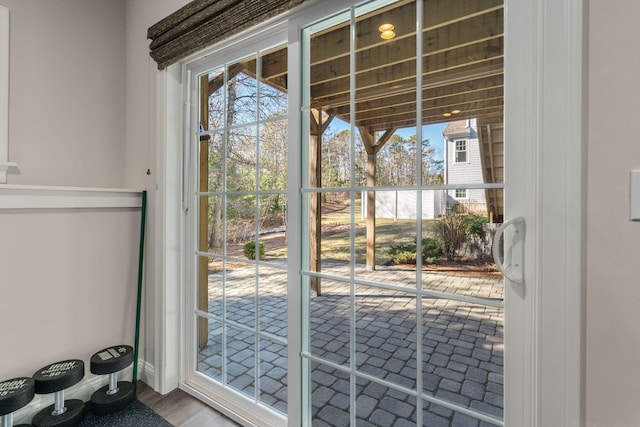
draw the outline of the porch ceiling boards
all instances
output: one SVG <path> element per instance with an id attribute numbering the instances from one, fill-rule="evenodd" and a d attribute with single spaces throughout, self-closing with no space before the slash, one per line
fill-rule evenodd
<path id="1" fill-rule="evenodd" d="M 494 116 L 501 122 L 503 106 L 504 24 L 504 8 L 502 0 L 432 0 L 424 2 L 424 27 L 422 31 L 422 124 L 426 124 L 470 118 Z M 356 26 L 355 83 L 356 88 L 355 125 L 373 131 L 416 126 L 416 50 L 415 5 L 412 0 L 394 4 L 385 10 L 358 18 Z M 311 106 L 318 109 L 333 110 L 337 116 L 348 122 L 350 114 L 349 92 L 350 82 L 349 27 L 344 24 L 316 34 L 311 41 Z M 397 36 L 390 40 L 382 40 L 378 28 L 382 23 L 392 23 Z M 459 109 L 461 111 L 449 118 L 442 115 Z"/>
<path id="2" fill-rule="evenodd" d="M 502 122 L 504 73 L 504 6 L 502 0 L 432 0 L 424 2 L 424 27 L 422 31 L 422 125 L 471 118 L 484 118 L 489 122 Z M 415 3 L 406 0 L 357 19 L 355 62 L 355 123 L 357 127 L 375 131 L 416 126 L 416 66 Z M 331 112 L 346 122 L 350 122 L 350 55 L 349 26 L 348 22 L 314 34 L 311 39 L 311 107 Z M 287 52 L 285 48 L 267 54 L 262 58 L 261 80 L 283 91 L 287 91 Z M 382 40 L 378 28 L 382 23 L 393 23 L 397 37 L 390 40 Z M 249 60 L 239 64 L 232 74 L 243 72 L 256 76 L 256 60 Z M 223 76 L 219 75 L 210 80 L 210 92 L 220 87 Z M 448 118 L 442 115 L 455 110 L 461 111 Z"/>

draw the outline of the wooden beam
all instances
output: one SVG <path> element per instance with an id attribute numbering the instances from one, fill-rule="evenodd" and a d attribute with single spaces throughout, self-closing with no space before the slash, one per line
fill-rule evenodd
<path id="1" fill-rule="evenodd" d="M 461 22 L 486 13 L 491 13 L 504 8 L 503 0 L 433 0 L 425 3 L 424 14 L 424 32 L 435 30 L 441 27 Z M 377 10 L 372 14 L 357 18 L 357 34 L 358 48 L 382 43 L 379 37 L 378 26 L 383 22 L 394 22 L 397 39 L 415 32 L 415 7 L 412 2 L 403 1 L 382 10 Z M 339 57 L 349 55 L 349 22 L 345 22 L 326 30 L 314 34 L 311 40 L 312 45 L 311 54 L 311 64 L 332 60 Z"/>
<path id="2" fill-rule="evenodd" d="M 462 109 L 461 106 L 484 102 L 489 103 L 496 100 L 501 100 L 500 103 L 503 103 L 503 87 L 493 88 L 493 89 L 478 91 L 438 98 L 430 101 L 423 99 L 423 112 L 427 112 L 431 110 L 441 109 L 450 111 L 456 109 Z M 383 122 L 392 120 L 397 116 L 415 117 L 416 113 L 416 105 L 415 98 L 411 99 L 408 95 L 404 102 L 389 102 L 387 107 L 384 106 L 373 109 L 356 111 L 356 123 L 367 121 L 377 120 Z"/>
<path id="3" fill-rule="evenodd" d="M 422 90 L 422 98 L 423 102 L 432 105 L 444 99 L 450 99 L 454 97 L 462 97 L 463 100 L 466 95 L 472 98 L 483 96 L 478 93 L 485 93 L 492 97 L 496 96 L 498 92 L 504 90 L 503 79 L 503 75 L 499 74 L 472 80 L 442 86 L 426 88 Z M 410 90 L 400 94 L 393 94 L 369 100 L 357 102 L 355 107 L 358 114 L 377 110 L 383 113 L 387 108 L 391 108 L 408 104 L 412 104 L 415 109 L 415 87 Z M 350 105 L 348 104 L 337 107 L 336 115 L 340 117 L 348 117 Z"/>
<path id="4" fill-rule="evenodd" d="M 504 65 L 502 57 L 491 59 L 481 64 L 473 64 L 449 70 L 440 70 L 433 72 L 426 71 L 423 75 L 423 90 L 439 88 L 444 91 L 451 92 L 449 86 L 454 85 L 465 84 L 474 85 L 476 81 L 491 77 L 502 79 Z M 415 78 L 409 78 L 390 87 L 382 83 L 369 89 L 357 91 L 356 102 L 362 102 L 375 100 L 386 96 L 399 95 L 416 91 Z M 317 108 L 340 107 L 349 105 L 349 89 L 338 94 L 312 99 L 312 107 Z"/>
<path id="5" fill-rule="evenodd" d="M 443 114 L 449 112 L 453 109 L 461 109 L 460 113 L 454 116 L 448 118 L 448 120 L 459 120 L 486 116 L 500 114 L 503 109 L 503 98 L 489 99 L 491 100 L 458 104 L 446 107 L 430 108 L 427 107 L 423 108 L 423 124 L 435 123 L 439 121 L 443 118 Z M 370 120 L 362 120 L 358 125 L 367 127 L 374 131 L 382 131 L 391 126 L 399 128 L 416 126 L 416 121 L 415 114 L 402 114 L 394 115 L 390 114 L 384 121 L 375 118 Z"/>
<path id="6" fill-rule="evenodd" d="M 475 68 L 479 68 L 492 59 L 502 58 L 504 40 L 502 34 L 485 39 L 476 40 L 471 44 L 463 46 L 452 46 L 450 49 L 423 55 L 422 61 L 423 77 L 428 77 L 438 73 L 449 72 L 470 65 L 475 65 Z M 383 62 L 378 62 L 367 67 L 360 63 L 356 72 L 356 86 L 357 90 L 363 90 L 383 83 L 389 85 L 409 80 L 415 82 L 416 66 L 415 50 L 408 50 L 398 58 L 389 58 Z M 326 70 L 317 67 L 311 69 L 311 90 L 312 98 L 329 97 L 342 93 L 349 88 L 350 77 L 348 63 L 344 63 L 345 68 L 340 68 L 340 64 L 328 64 Z M 371 55 L 386 55 L 383 51 Z M 323 76 L 322 71 L 327 71 L 330 75 Z M 379 56 L 375 59 L 379 60 L 385 56 Z"/>

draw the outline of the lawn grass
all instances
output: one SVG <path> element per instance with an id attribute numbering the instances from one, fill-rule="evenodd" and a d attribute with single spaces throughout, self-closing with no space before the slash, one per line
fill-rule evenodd
<path id="1" fill-rule="evenodd" d="M 340 225 L 350 225 L 351 215 L 348 200 L 342 209 L 323 214 L 322 219 L 323 233 L 329 231 L 329 235 L 322 237 L 321 246 L 321 257 L 325 260 L 329 259 L 345 261 L 350 261 L 350 229 L 332 233 L 330 231 Z M 389 250 L 391 245 L 416 243 L 416 220 L 376 219 L 376 265 L 383 265 L 390 261 Z M 366 264 L 366 218 L 361 218 L 361 202 L 358 198 L 355 202 L 355 222 L 356 228 L 355 241 L 356 264 Z M 434 220 L 423 220 L 422 226 L 423 230 L 423 236 L 432 235 Z"/>
<path id="2" fill-rule="evenodd" d="M 321 259 L 328 260 L 350 261 L 350 248 L 351 212 L 349 199 L 339 202 L 332 202 L 329 209 L 324 212 L 322 217 Z M 392 260 L 388 252 L 391 245 L 416 243 L 416 220 L 376 219 L 376 265 L 383 265 Z M 354 207 L 356 264 L 366 264 L 366 218 L 361 218 L 361 201 L 356 198 Z M 268 259 L 287 258 L 287 247 L 284 238 L 276 241 L 271 242 L 269 237 L 263 238 L 266 244 L 266 255 Z M 433 225 L 436 220 L 423 220 L 423 236 L 433 235 Z"/>

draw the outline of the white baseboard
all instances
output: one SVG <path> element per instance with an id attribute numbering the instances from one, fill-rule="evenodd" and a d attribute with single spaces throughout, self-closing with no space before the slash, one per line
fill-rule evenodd
<path id="1" fill-rule="evenodd" d="M 85 402 L 89 401 L 93 393 L 100 388 L 108 384 L 108 375 L 94 375 L 87 372 L 81 382 L 65 390 L 65 399 L 79 399 Z M 40 395 L 36 394 L 33 400 L 25 407 L 14 413 L 14 424 L 29 423 L 36 413 L 48 406 L 54 403 L 53 394 Z M 138 379 L 148 384 L 154 384 L 151 381 L 155 380 L 155 370 L 154 366 L 141 360 L 138 364 Z M 133 365 L 121 371 L 118 372 L 118 380 L 126 381 L 130 381 L 132 377 Z"/>

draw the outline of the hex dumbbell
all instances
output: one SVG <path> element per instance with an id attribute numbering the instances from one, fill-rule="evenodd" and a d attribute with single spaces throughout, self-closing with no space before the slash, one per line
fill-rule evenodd
<path id="1" fill-rule="evenodd" d="M 84 376 L 84 362 L 81 360 L 66 360 L 49 365 L 42 368 L 33 375 L 35 383 L 35 393 L 40 394 L 47 394 L 54 393 L 54 404 L 47 407 L 38 412 L 34 417 L 32 421 L 33 426 L 38 427 L 73 427 L 78 426 L 84 417 L 84 401 L 76 399 L 64 400 L 64 390 L 80 382 Z"/>
<path id="2" fill-rule="evenodd" d="M 0 382 L 0 427 L 13 427 L 13 413 L 25 406 L 34 398 L 34 381 L 32 378 L 20 377 Z M 27 427 L 26 423 L 14 427 Z"/>
<path id="3" fill-rule="evenodd" d="M 122 370 L 129 366 L 133 361 L 134 357 L 134 352 L 132 347 L 127 345 L 120 345 L 103 349 L 93 355 L 90 361 L 90 370 L 93 374 L 102 375 L 109 374 L 109 384 L 103 387 L 94 392 L 91 398 L 91 411 L 97 415 L 105 415 L 122 410 L 134 400 L 134 386 L 132 382 L 122 381 L 117 381 L 117 372 Z"/>

